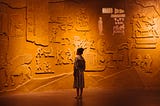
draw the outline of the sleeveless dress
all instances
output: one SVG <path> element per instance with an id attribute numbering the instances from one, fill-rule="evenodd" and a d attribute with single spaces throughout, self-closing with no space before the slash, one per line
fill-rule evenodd
<path id="1" fill-rule="evenodd" d="M 85 66 L 85 62 L 84 58 L 80 55 L 76 55 L 74 63 L 74 82 L 73 87 L 76 88 L 84 88 L 85 84 L 84 83 L 84 76 Z"/>

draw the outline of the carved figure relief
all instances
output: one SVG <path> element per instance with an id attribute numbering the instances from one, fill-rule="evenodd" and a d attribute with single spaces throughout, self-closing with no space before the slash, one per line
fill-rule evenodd
<path id="1" fill-rule="evenodd" d="M 45 48 L 38 48 L 36 54 L 36 74 L 50 74 L 54 73 L 52 69 L 51 70 L 51 65 L 48 61 L 48 57 L 49 58 L 56 56 L 54 55 L 52 47 L 51 48 L 47 50 L 47 48 L 43 49 Z"/>
<path id="2" fill-rule="evenodd" d="M 139 49 L 155 49 L 156 47 L 157 42 L 157 38 L 159 38 L 159 34 L 158 33 L 154 27 L 157 24 L 154 21 L 154 17 L 143 16 L 139 14 L 136 15 L 138 16 L 133 17 L 132 24 L 133 24 L 132 28 L 133 26 L 133 31 L 132 33 L 133 37 L 135 40 L 136 44 L 136 48 Z"/>
<path id="3" fill-rule="evenodd" d="M 97 52 L 99 55 L 99 61 L 101 62 L 100 64 L 106 63 L 105 64 L 107 68 L 114 68 L 123 67 L 123 68 L 128 66 L 130 62 L 129 57 L 129 45 L 127 43 L 123 43 L 119 45 L 119 46 L 116 51 L 107 50 L 106 46 L 107 44 L 106 45 L 106 40 L 102 39 L 99 39 L 97 43 Z"/>
<path id="4" fill-rule="evenodd" d="M 17 15 L 12 15 L 10 19 L 10 29 L 11 27 L 10 32 L 10 36 L 19 37 L 25 36 L 24 35 L 24 27 L 22 22 L 21 22 L 23 18 L 23 16 Z M 21 20 L 21 21 L 20 22 L 20 20 Z"/>
<path id="5" fill-rule="evenodd" d="M 151 67 L 152 63 L 152 59 L 150 55 L 148 54 L 147 54 L 142 57 L 139 53 L 136 58 L 133 60 L 132 59 L 132 64 L 135 68 L 137 71 L 143 71 L 145 73 L 152 73 Z"/>
<path id="6" fill-rule="evenodd" d="M 10 75 L 11 85 L 14 86 L 15 85 L 15 81 L 14 80 L 16 77 L 17 76 L 21 77 L 21 81 L 18 83 L 21 84 L 25 82 L 25 81 L 32 78 L 31 75 L 31 67 L 29 65 L 25 64 L 20 66 L 19 65 L 16 69 L 16 71 L 15 71 Z"/>
<path id="7" fill-rule="evenodd" d="M 73 64 L 73 60 L 72 51 L 69 49 L 65 49 L 63 50 L 57 50 L 57 54 L 56 57 L 57 61 L 56 65 L 60 65 Z"/>
<path id="8" fill-rule="evenodd" d="M 150 55 L 148 54 L 147 53 L 144 57 L 143 63 L 142 64 L 142 68 L 144 69 L 141 69 L 145 71 L 144 72 L 148 73 L 152 73 L 151 67 L 152 63 L 152 59 Z"/>
<path id="9" fill-rule="evenodd" d="M 73 46 L 74 44 L 75 48 L 78 48 L 83 47 L 85 49 L 90 49 L 95 50 L 96 47 L 95 46 L 96 44 L 94 39 L 81 39 L 80 36 L 74 36 L 74 41 Z"/>
<path id="10" fill-rule="evenodd" d="M 36 72 L 42 72 L 42 67 L 40 62 L 40 58 L 39 60 L 40 56 L 39 58 L 37 56 L 36 61 Z"/>
<path id="11" fill-rule="evenodd" d="M 68 44 L 68 47 L 71 43 L 70 38 L 62 38 L 61 44 L 67 46 Z"/>
<path id="12" fill-rule="evenodd" d="M 44 71 L 47 72 L 52 72 L 51 69 L 51 64 L 50 66 L 49 62 L 45 62 L 44 65 Z"/>
<path id="13" fill-rule="evenodd" d="M 76 26 L 76 30 L 79 31 L 89 31 L 89 15 L 88 17 L 86 8 L 81 8 L 78 15 L 77 14 Z"/>
<path id="14" fill-rule="evenodd" d="M 64 63 L 63 62 L 64 57 L 62 55 L 63 50 L 62 52 L 62 50 L 58 50 L 57 52 L 56 59 L 57 57 L 57 61 L 56 65 L 60 65 Z"/>
<path id="15" fill-rule="evenodd" d="M 49 23 L 49 41 L 50 43 L 54 43 L 58 41 L 56 39 L 58 32 L 60 32 L 60 30 L 58 26 L 58 24 L 54 23 Z"/>
<path id="16" fill-rule="evenodd" d="M 57 22 L 61 23 L 59 24 L 59 28 L 64 31 L 71 30 L 73 27 L 73 22 L 71 17 L 57 17 Z"/>
<path id="17" fill-rule="evenodd" d="M 6 80 L 5 86 L 9 86 L 10 85 L 14 86 L 15 85 L 15 81 L 14 80 L 16 79 L 16 75 L 17 76 L 21 77 L 21 79 L 19 83 L 20 84 L 27 80 L 32 78 L 31 69 L 30 65 L 32 61 L 32 57 L 33 59 L 32 55 L 26 54 L 18 56 L 17 56 L 10 61 L 7 65 L 6 72 L 7 82 Z M 11 83 L 11 84 L 8 83 L 12 82 Z"/>
<path id="18" fill-rule="evenodd" d="M 131 61 L 133 69 L 137 70 L 135 71 L 140 71 L 141 70 L 141 66 L 142 58 L 140 54 L 139 54 L 133 59 L 131 60 L 133 61 Z"/>
<path id="19" fill-rule="evenodd" d="M 42 58 L 42 56 L 45 57 L 54 57 L 55 56 L 53 52 L 54 52 L 52 47 L 47 47 L 49 48 L 45 48 L 41 49 L 43 48 L 38 48 L 36 54 L 36 58 Z"/>
<path id="20" fill-rule="evenodd" d="M 61 16 L 57 17 L 50 16 L 49 25 L 50 38 L 50 42 L 54 43 L 58 43 L 62 42 L 58 40 L 62 40 L 67 41 L 67 39 L 70 40 L 67 38 L 58 39 L 58 37 L 57 36 L 62 33 L 65 33 L 67 31 L 73 30 L 74 25 L 73 27 L 73 21 L 71 17 L 65 16 L 67 17 L 63 16 L 65 17 L 59 17 Z"/>
<path id="21" fill-rule="evenodd" d="M 44 59 L 36 58 L 36 72 L 34 73 L 39 74 L 53 74 L 54 73 L 51 67 L 51 64 L 47 61 L 42 60 Z"/>
<path id="22" fill-rule="evenodd" d="M 73 21 L 72 17 L 66 16 L 62 17 L 58 16 L 60 17 L 56 17 L 50 16 L 50 18 L 49 23 L 56 24 L 57 24 L 59 29 L 63 31 L 66 31 L 74 29 L 73 28 Z"/>
<path id="23" fill-rule="evenodd" d="M 103 22 L 102 17 L 99 17 L 98 24 L 99 35 L 104 35 L 103 30 Z"/>
<path id="24" fill-rule="evenodd" d="M 85 47 L 86 43 L 87 42 L 83 42 L 86 40 L 80 40 L 82 39 L 78 36 L 74 36 L 74 44 L 75 48 L 81 48 L 79 47 L 87 48 Z"/>
<path id="25" fill-rule="evenodd" d="M 98 46 L 97 50 L 100 56 L 101 54 L 102 56 L 105 55 L 105 51 L 106 53 L 105 49 L 106 41 L 105 39 L 99 39 L 97 42 L 97 46 Z"/>

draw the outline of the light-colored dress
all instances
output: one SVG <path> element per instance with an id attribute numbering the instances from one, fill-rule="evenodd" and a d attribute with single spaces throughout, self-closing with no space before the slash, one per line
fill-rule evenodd
<path id="1" fill-rule="evenodd" d="M 85 86 L 84 81 L 84 76 L 85 66 L 85 62 L 84 58 L 80 55 L 76 55 L 74 63 L 74 83 L 73 87 L 76 88 L 84 88 L 84 84 Z"/>

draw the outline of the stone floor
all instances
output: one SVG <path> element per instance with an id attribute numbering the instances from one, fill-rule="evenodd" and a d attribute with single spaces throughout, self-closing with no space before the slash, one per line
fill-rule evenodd
<path id="1" fill-rule="evenodd" d="M 75 90 L 72 89 L 68 90 L 60 90 L 52 91 L 37 93 L 22 94 L 6 95 L 8 94 L 2 95 L 0 97 L 0 106 L 160 106 L 160 91 L 142 90 L 107 90 L 95 88 L 96 89 L 84 89 L 84 91 L 83 98 L 80 100 L 75 99 L 74 97 L 76 93 Z"/>

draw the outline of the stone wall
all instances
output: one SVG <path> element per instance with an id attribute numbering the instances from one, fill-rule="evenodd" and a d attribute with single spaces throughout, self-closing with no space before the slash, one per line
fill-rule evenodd
<path id="1" fill-rule="evenodd" d="M 130 89 L 144 88 L 151 89 L 159 89 L 160 85 L 160 73 L 159 69 L 160 59 L 160 49 L 159 36 L 160 32 L 159 28 L 160 22 L 160 0 L 106 0 L 1 0 L 0 3 L 0 60 L 0 92 L 27 92 L 46 91 L 58 89 L 71 89 L 73 82 L 73 65 L 76 49 L 80 47 L 85 48 L 84 55 L 86 62 L 86 66 L 85 78 L 86 88 L 103 88 L 108 89 L 112 88 L 121 89 L 125 88 Z"/>

